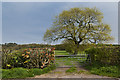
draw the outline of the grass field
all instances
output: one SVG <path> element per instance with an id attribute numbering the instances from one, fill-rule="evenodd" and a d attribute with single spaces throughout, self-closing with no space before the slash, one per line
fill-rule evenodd
<path id="1" fill-rule="evenodd" d="M 55 55 L 69 55 L 69 53 L 64 50 L 55 50 Z"/>
<path id="2" fill-rule="evenodd" d="M 79 57 L 63 57 L 61 58 L 55 58 L 55 61 L 58 67 L 63 67 L 74 66 L 72 67 L 76 66 L 79 66 L 81 62 L 87 61 L 86 60 L 86 56 L 85 58 Z"/>
<path id="3" fill-rule="evenodd" d="M 82 62 L 86 61 L 87 57 L 87 56 L 83 57 L 63 57 L 55 58 L 56 65 L 59 67 L 63 67 L 74 66 L 79 66 L 81 62 Z M 60 50 L 56 50 L 55 53 L 55 55 L 71 55 L 69 53 L 63 50 L 64 51 Z M 85 55 L 83 54 L 81 54 L 81 55 Z M 79 55 L 80 55 L 80 54 L 79 54 Z"/>
<path id="4" fill-rule="evenodd" d="M 64 50 L 55 50 L 55 55 L 73 55 L 71 54 L 70 54 Z M 83 52 L 80 52 L 76 55 L 85 55 L 87 53 Z"/>

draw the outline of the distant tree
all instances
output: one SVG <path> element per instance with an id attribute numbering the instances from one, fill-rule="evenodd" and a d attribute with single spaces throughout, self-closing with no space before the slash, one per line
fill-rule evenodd
<path id="1" fill-rule="evenodd" d="M 49 42 L 56 41 L 60 39 L 64 39 L 74 42 L 76 48 L 74 52 L 74 54 L 77 54 L 78 52 L 77 48 L 79 48 L 79 45 L 83 43 L 101 43 L 106 42 L 114 39 L 110 36 L 110 34 L 111 30 L 108 24 L 104 24 L 102 21 L 103 17 L 103 14 L 96 8 L 72 8 L 69 10 L 65 10 L 57 16 L 55 17 L 55 21 L 53 22 L 53 26 L 49 29 L 47 29 L 46 33 L 44 35 L 44 40 Z"/>
<path id="2" fill-rule="evenodd" d="M 17 45 L 17 43 L 5 43 L 4 45 L 8 47 L 12 47 Z"/>

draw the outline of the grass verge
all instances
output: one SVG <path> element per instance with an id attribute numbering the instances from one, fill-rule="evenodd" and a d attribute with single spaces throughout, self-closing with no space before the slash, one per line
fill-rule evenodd
<path id="1" fill-rule="evenodd" d="M 95 64 L 91 64 L 91 66 L 89 65 L 90 66 L 85 66 L 86 69 L 90 70 L 90 73 L 103 76 L 113 77 L 120 78 L 120 66 L 116 65 L 113 66 L 109 65 L 102 65 L 95 63 L 97 64 L 93 63 Z"/>
<path id="2" fill-rule="evenodd" d="M 43 69 L 34 68 L 32 69 L 20 68 L 6 69 L 2 69 L 2 77 L 3 79 L 16 78 L 21 78 L 34 77 L 36 75 L 40 75 L 48 72 L 55 69 L 57 67 L 54 65 L 50 65 L 52 66 L 49 66 Z"/>

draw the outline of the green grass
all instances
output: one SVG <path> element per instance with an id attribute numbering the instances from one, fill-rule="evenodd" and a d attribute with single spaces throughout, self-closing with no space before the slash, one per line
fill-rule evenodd
<path id="1" fill-rule="evenodd" d="M 55 55 L 72 55 L 70 54 L 64 50 L 55 50 Z M 87 54 L 83 51 L 81 52 L 80 52 L 76 55 L 83 55 L 88 56 L 84 54 Z"/>
<path id="2" fill-rule="evenodd" d="M 85 73 L 85 71 L 81 70 L 77 72 L 78 74 Z"/>
<path id="3" fill-rule="evenodd" d="M 69 68 L 67 71 L 66 69 L 66 73 L 74 73 L 79 74 L 83 73 L 86 74 L 90 74 L 90 72 L 83 70 L 77 70 L 77 68 L 76 67 L 73 67 Z"/>
<path id="4" fill-rule="evenodd" d="M 115 77 L 120 78 L 120 69 L 119 71 L 120 67 L 120 66 L 116 65 L 118 66 L 114 65 L 116 66 L 106 65 L 101 65 L 97 63 L 94 63 L 94 64 L 86 66 L 84 67 L 90 71 L 90 73 L 98 75 L 107 76 L 111 77 Z"/>
<path id="5" fill-rule="evenodd" d="M 59 67 L 60 66 L 66 65 L 69 66 L 67 65 L 72 66 L 75 61 L 76 63 L 76 59 L 72 58 L 65 58 L 61 57 L 63 58 L 55 58 L 56 64 L 57 62 Z"/>
<path id="6" fill-rule="evenodd" d="M 69 53 L 64 50 L 55 50 L 55 55 L 69 55 Z"/>
<path id="7" fill-rule="evenodd" d="M 16 78 L 21 78 L 34 77 L 36 75 L 38 75 L 46 73 L 56 68 L 55 65 L 50 65 L 52 66 L 49 66 L 43 69 L 34 68 L 32 69 L 20 68 L 6 69 L 2 69 L 2 77 L 3 79 Z"/>
<path id="8" fill-rule="evenodd" d="M 57 66 L 64 66 L 62 65 L 71 66 L 75 66 L 77 62 L 77 65 L 79 63 L 80 64 L 82 62 L 86 61 L 86 58 L 74 57 L 71 58 L 69 57 L 70 58 L 64 57 L 60 58 L 55 58 L 55 63 L 56 61 Z"/>
<path id="9" fill-rule="evenodd" d="M 74 67 L 69 68 L 67 71 L 66 69 L 66 73 L 70 73 L 77 72 L 77 69 Z"/>
<path id="10" fill-rule="evenodd" d="M 77 65 L 74 63 L 80 63 L 86 61 L 87 56 L 85 55 L 85 59 L 84 57 L 63 57 L 55 58 L 56 64 L 58 66 L 72 66 Z M 55 53 L 55 55 L 71 55 L 69 53 L 63 50 L 56 50 Z M 83 55 L 86 54 L 82 52 L 82 54 L 77 54 L 79 55 Z"/>
<path id="11" fill-rule="evenodd" d="M 11 69 L 3 69 L 2 72 L 2 77 L 3 79 L 14 78 L 23 78 L 30 77 L 34 77 L 34 74 L 27 69 L 23 68 L 15 68 Z"/>
<path id="12" fill-rule="evenodd" d="M 116 66 L 110 66 L 106 67 L 94 68 L 91 69 L 91 73 L 100 75 L 104 76 L 115 77 L 119 77 L 120 79 L 120 72 Z"/>

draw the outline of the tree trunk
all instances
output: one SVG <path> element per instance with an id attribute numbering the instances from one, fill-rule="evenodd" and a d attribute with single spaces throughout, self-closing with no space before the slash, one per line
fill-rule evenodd
<path id="1" fill-rule="evenodd" d="M 75 44 L 76 47 L 75 48 L 74 55 L 77 55 L 78 54 L 79 44 Z"/>
<path id="2" fill-rule="evenodd" d="M 77 55 L 79 50 L 79 45 L 82 41 L 82 38 L 78 38 L 81 40 L 77 41 L 76 40 L 74 37 L 75 46 L 75 50 L 74 55 Z"/>

